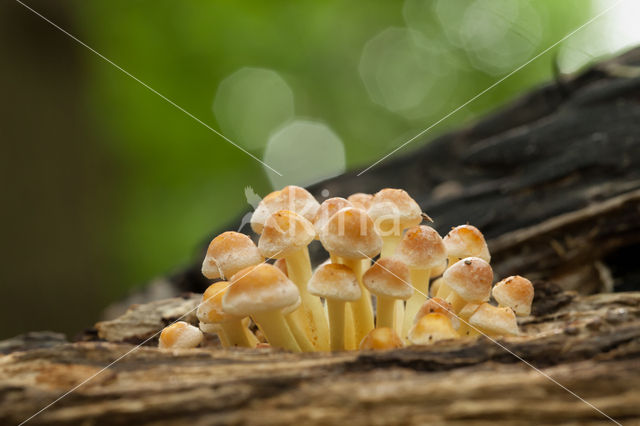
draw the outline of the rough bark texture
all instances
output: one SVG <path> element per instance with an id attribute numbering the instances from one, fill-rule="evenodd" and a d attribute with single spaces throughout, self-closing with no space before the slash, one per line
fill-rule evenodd
<path id="1" fill-rule="evenodd" d="M 95 374 L 93 378 L 31 420 L 35 424 L 285 424 L 497 424 L 603 424 L 611 422 L 607 415 L 625 424 L 640 424 L 640 291 L 640 126 L 640 49 L 598 65 L 573 78 L 549 84 L 469 128 L 440 137 L 410 156 L 389 160 L 361 176 L 351 173 L 310 188 L 316 194 L 327 187 L 333 196 L 397 186 L 407 189 L 436 221 L 435 225 L 442 234 L 451 226 L 470 221 L 488 235 L 497 277 L 518 273 L 535 279 L 536 291 L 532 316 L 521 320 L 522 336 L 495 341 L 466 339 L 379 353 L 293 354 L 270 350 L 222 350 L 215 339 L 208 339 L 202 349 L 169 351 L 153 348 L 159 329 L 182 316 L 193 323 L 192 310 L 200 296 L 191 294 L 134 306 L 120 318 L 100 323 L 74 343 L 65 343 L 58 334 L 35 333 L 0 343 L 0 411 L 0 424 L 20 422 Z M 154 295 L 203 290 L 207 283 L 200 275 L 200 259 L 195 259 L 191 268 L 153 285 L 138 300 Z M 145 344 L 134 351 L 132 343 Z"/>

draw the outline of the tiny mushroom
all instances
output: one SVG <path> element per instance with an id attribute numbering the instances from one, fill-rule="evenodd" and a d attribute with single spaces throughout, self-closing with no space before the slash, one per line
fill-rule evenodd
<path id="1" fill-rule="evenodd" d="M 416 290 L 406 304 L 402 332 L 402 338 L 406 337 L 416 314 L 428 296 L 429 290 L 430 273 L 431 269 L 440 266 L 446 258 L 446 250 L 442 239 L 435 229 L 425 225 L 420 225 L 407 230 L 397 247 L 395 256 L 409 267 L 411 284 Z"/>
<path id="2" fill-rule="evenodd" d="M 516 316 L 528 316 L 531 311 L 531 306 L 534 295 L 534 289 L 532 283 L 526 278 L 516 275 L 507 278 L 499 282 L 493 287 L 492 292 L 493 297 L 498 303 L 500 307 L 508 307 L 514 310 Z"/>
<path id="3" fill-rule="evenodd" d="M 319 208 L 313 221 L 313 225 L 315 229 L 317 236 L 316 238 L 319 239 L 319 235 L 322 229 L 326 224 L 331 217 L 337 212 L 343 208 L 350 207 L 354 207 L 351 202 L 343 198 L 339 197 L 334 197 L 326 200 L 321 203 Z"/>
<path id="4" fill-rule="evenodd" d="M 366 211 L 370 207 L 372 199 L 373 199 L 373 195 L 365 193 L 354 193 L 346 199 L 351 202 L 354 207 L 362 209 Z"/>
<path id="5" fill-rule="evenodd" d="M 198 346 L 203 339 L 203 334 L 201 330 L 183 321 L 178 321 L 164 328 L 160 335 L 158 344 L 159 348 L 194 348 Z"/>
<path id="6" fill-rule="evenodd" d="M 459 337 L 459 335 L 454 328 L 449 316 L 441 313 L 431 313 L 424 316 L 417 322 L 411 328 L 408 335 L 409 341 L 413 344 L 419 344 L 421 345 L 434 343 L 438 341 L 450 339 L 455 339 Z"/>
<path id="7" fill-rule="evenodd" d="M 369 206 L 368 213 L 374 222 L 375 228 L 381 236 L 383 241 L 381 253 L 381 257 L 385 257 L 392 256 L 400 240 L 405 229 L 419 225 L 423 219 L 422 212 L 418 204 L 409 195 L 406 191 L 399 189 L 385 188 L 375 194 Z"/>
<path id="8" fill-rule="evenodd" d="M 230 314 L 241 317 L 250 316 L 262 331 L 271 346 L 280 347 L 296 352 L 302 351 L 287 323 L 282 310 L 289 306 L 294 305 L 298 302 L 299 292 L 296 286 L 278 269 L 272 265 L 263 263 L 256 266 L 252 266 L 244 269 L 235 274 L 230 280 L 231 284 L 223 298 L 223 309 Z"/>
<path id="9" fill-rule="evenodd" d="M 220 340 L 224 347 L 234 346 L 245 347 L 255 347 L 258 341 L 254 334 L 243 324 L 243 318 L 232 315 L 224 311 L 222 305 L 222 300 L 230 285 L 228 282 L 220 281 L 209 286 L 203 295 L 202 301 L 198 307 L 197 312 L 197 316 L 201 323 L 201 329 L 204 331 L 213 331 L 219 336 Z M 208 329 L 205 325 L 217 325 Z"/>
<path id="10" fill-rule="evenodd" d="M 210 279 L 222 278 L 225 279 L 230 277 L 241 269 L 264 262 L 264 259 L 260 254 L 254 242 L 247 235 L 232 231 L 228 231 L 219 235 L 212 240 L 208 248 L 207 253 L 202 266 L 202 272 L 204 276 Z"/>
<path id="11" fill-rule="evenodd" d="M 451 291 L 446 299 L 452 306 L 454 312 L 458 313 L 468 303 L 481 303 L 489 300 L 493 278 L 493 272 L 489 264 L 485 261 L 476 257 L 469 257 L 458 262 L 446 270 L 443 276 L 445 283 L 450 287 Z"/>
<path id="12" fill-rule="evenodd" d="M 489 336 L 495 337 L 509 335 L 515 336 L 519 334 L 517 322 L 515 314 L 512 309 L 505 307 L 496 307 L 487 303 L 482 303 L 471 316 L 469 320 L 470 326 Z"/>
<path id="13" fill-rule="evenodd" d="M 392 328 L 386 327 L 376 328 L 370 331 L 363 339 L 360 343 L 359 348 L 361 350 L 387 350 L 400 348 L 404 346 L 404 342 Z"/>
<path id="14" fill-rule="evenodd" d="M 349 267 L 339 264 L 324 264 L 317 268 L 308 284 L 309 292 L 317 296 L 325 298 L 329 318 L 330 340 L 330 350 L 335 351 L 347 349 L 345 335 L 346 325 L 345 321 L 346 315 L 346 302 L 354 302 L 360 298 L 362 292 L 358 284 L 357 278 L 355 274 Z"/>
<path id="15" fill-rule="evenodd" d="M 272 192 L 263 198 L 254 212 L 250 221 L 252 229 L 258 234 L 262 234 L 264 224 L 269 217 L 274 213 L 281 210 L 287 210 L 292 211 L 302 216 L 312 222 L 320 205 L 317 201 L 305 188 L 291 185 L 285 187 L 281 190 Z"/>
<path id="16" fill-rule="evenodd" d="M 460 322 L 458 318 L 453 311 L 451 304 L 446 301 L 446 300 L 435 297 L 426 300 L 420 308 L 414 318 L 413 324 L 417 323 L 423 316 L 433 313 L 438 313 L 443 314 L 449 317 L 453 326 L 457 330 L 460 326 Z"/>
<path id="17" fill-rule="evenodd" d="M 393 258 L 380 258 L 363 274 L 363 283 L 366 288 L 376 296 L 376 318 L 376 327 L 379 328 L 385 327 L 394 328 L 394 323 L 396 300 L 408 300 L 414 292 L 413 288 L 409 284 L 409 270 L 403 262 Z"/>

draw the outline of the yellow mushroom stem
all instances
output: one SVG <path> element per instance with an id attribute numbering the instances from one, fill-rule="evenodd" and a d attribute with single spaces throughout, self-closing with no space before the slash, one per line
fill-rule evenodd
<path id="1" fill-rule="evenodd" d="M 316 349 L 300 323 L 294 314 L 300 309 L 296 309 L 296 310 L 290 313 L 285 315 L 286 321 L 296 341 L 300 347 L 303 352 L 314 352 Z"/>
<path id="2" fill-rule="evenodd" d="M 286 257 L 287 270 L 289 279 L 298 287 L 302 303 L 300 307 L 291 314 L 303 329 L 316 349 L 321 350 L 329 350 L 329 331 L 327 321 L 321 299 L 309 293 L 307 289 L 307 284 L 311 277 L 312 272 L 308 249 L 309 248 L 305 247 Z"/>
<path id="3" fill-rule="evenodd" d="M 386 296 L 377 295 L 376 298 L 377 305 L 376 320 L 376 328 L 388 327 L 389 328 L 394 328 L 395 316 L 395 308 L 397 300 L 393 298 Z"/>
<path id="4" fill-rule="evenodd" d="M 346 302 L 335 299 L 326 299 L 326 302 L 328 311 L 330 331 L 330 347 L 331 351 L 341 351 L 346 349 L 345 330 L 346 325 L 345 321 L 346 315 Z"/>
<path id="5" fill-rule="evenodd" d="M 451 304 L 452 309 L 455 314 L 458 314 L 462 309 L 468 302 L 461 298 L 455 291 L 451 290 L 449 294 L 445 300 Z"/>
<path id="6" fill-rule="evenodd" d="M 205 333 L 216 334 L 223 348 L 229 348 L 231 345 L 226 333 L 223 329 L 220 324 L 206 323 L 200 322 L 199 326 L 200 330 Z"/>
<path id="7" fill-rule="evenodd" d="M 410 268 L 410 281 L 414 291 L 410 298 L 408 299 L 406 304 L 401 337 L 406 338 L 410 329 L 413 324 L 415 316 L 424 302 L 426 301 L 429 290 L 430 269 L 418 269 Z"/>
<path id="8" fill-rule="evenodd" d="M 243 324 L 241 319 L 220 323 L 221 328 L 226 337 L 227 342 L 229 346 L 246 347 L 255 347 L 257 344 L 257 339 Z M 253 339 L 250 338 L 249 334 L 253 335 Z"/>
<path id="9" fill-rule="evenodd" d="M 396 249 L 402 238 L 402 232 L 398 232 L 400 233 L 390 235 L 382 236 L 382 242 L 383 242 L 381 251 L 380 258 L 391 257 L 395 254 Z"/>
<path id="10" fill-rule="evenodd" d="M 278 309 L 274 311 L 267 311 L 253 314 L 252 317 L 255 322 L 262 331 L 270 345 L 276 347 L 280 347 L 295 352 L 301 352 L 301 348 L 295 339 L 283 315 Z"/>
<path id="11" fill-rule="evenodd" d="M 353 311 L 350 303 L 345 303 L 345 319 L 346 323 L 345 328 L 345 350 L 357 350 L 359 342 L 356 341 L 355 329 L 354 326 Z"/>
<path id="12" fill-rule="evenodd" d="M 370 294 L 362 282 L 362 264 L 361 259 L 343 259 L 343 264 L 351 268 L 357 277 L 358 283 L 362 292 L 361 298 L 354 302 L 349 302 L 353 316 L 355 339 L 356 345 L 374 328 L 373 311 Z"/>
<path id="13" fill-rule="evenodd" d="M 450 287 L 443 281 L 440 285 L 437 292 L 436 297 L 443 298 L 441 299 L 445 299 L 450 295 L 448 294 L 452 291 Z M 447 269 L 460 260 L 460 258 L 452 256 L 448 256 L 448 262 Z"/>

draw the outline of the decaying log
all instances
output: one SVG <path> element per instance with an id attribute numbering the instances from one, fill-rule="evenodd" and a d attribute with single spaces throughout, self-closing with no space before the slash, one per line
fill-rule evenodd
<path id="1" fill-rule="evenodd" d="M 0 424 L 19 423 L 91 376 L 97 376 L 32 419 L 30 424 L 257 424 L 434 424 L 486 425 L 500 423 L 531 425 L 552 424 L 606 424 L 611 422 L 590 404 L 625 425 L 640 421 L 640 293 L 616 293 L 587 296 L 563 292 L 548 283 L 538 282 L 534 315 L 520 320 L 523 336 L 492 341 L 485 338 L 443 342 L 429 346 L 416 346 L 394 351 L 293 354 L 270 349 L 222 350 L 213 340 L 194 350 L 161 350 L 149 345 L 133 350 L 134 346 L 116 341 L 140 341 L 159 331 L 168 319 L 187 313 L 195 295 L 133 307 L 123 318 L 97 325 L 103 337 L 113 340 L 64 343 L 52 337 L 51 345 L 11 353 L 0 358 Z M 123 334 L 133 318 L 147 326 Z"/>

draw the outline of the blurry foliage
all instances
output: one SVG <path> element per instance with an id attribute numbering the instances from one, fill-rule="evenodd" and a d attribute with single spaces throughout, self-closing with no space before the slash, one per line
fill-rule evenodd
<path id="1" fill-rule="evenodd" d="M 231 2 L 148 0 L 77 1 L 77 22 L 81 39 L 143 81 L 218 130 L 235 125 L 216 121 L 213 101 L 220 82 L 243 67 L 274 70 L 293 92 L 295 117 L 324 123 L 344 142 L 347 168 L 365 167 L 463 103 L 588 19 L 592 12 L 582 0 L 499 1 L 504 7 L 485 8 L 486 0 L 391 1 L 253 1 Z M 261 165 L 121 72 L 92 55 L 86 55 L 92 83 L 89 94 L 96 129 L 118 168 L 118 193 L 111 217 L 113 222 L 105 225 L 113 258 L 107 260 L 117 268 L 119 279 L 105 296 L 111 299 L 122 294 L 126 288 L 166 272 L 189 259 L 211 230 L 229 223 L 248 207 L 243 190 L 248 185 L 262 196 L 272 189 Z M 535 61 L 432 130 L 421 141 L 428 140 L 452 126 L 481 115 L 552 76 L 553 51 Z M 382 50 L 362 56 L 369 41 L 390 32 L 401 37 L 383 43 Z M 257 98 L 250 105 L 268 105 L 263 113 L 268 114 L 269 99 Z M 239 112 L 240 126 L 252 126 L 252 120 Z M 268 137 L 264 136 L 263 146 L 251 151 L 261 159 Z M 229 100 L 230 108 L 241 109 L 242 99 Z M 236 141 L 243 146 L 256 147 L 256 141 Z M 417 141 L 399 153 L 419 148 Z M 233 137 L 242 137 L 243 131 L 231 131 Z"/>

